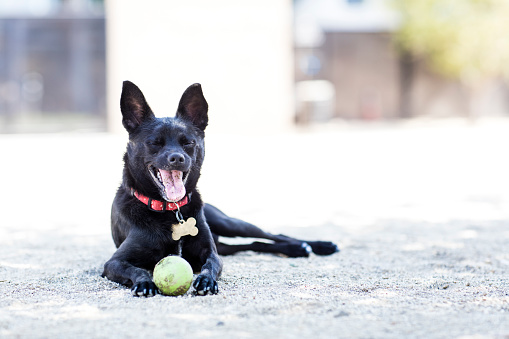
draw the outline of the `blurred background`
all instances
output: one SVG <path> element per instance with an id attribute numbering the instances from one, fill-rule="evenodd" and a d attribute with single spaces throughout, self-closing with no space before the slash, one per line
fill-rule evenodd
<path id="1" fill-rule="evenodd" d="M 263 0 L 254 1 L 220 0 L 165 1 L 161 0 L 0 0 L 0 152 L 2 156 L 0 184 L 5 193 L 1 198 L 11 223 L 26 212 L 26 206 L 11 203 L 25 200 L 28 192 L 38 199 L 43 192 L 45 198 L 30 215 L 47 222 L 49 227 L 72 220 L 76 203 L 96 211 L 82 218 L 101 218 L 92 222 L 106 233 L 110 202 L 121 178 L 121 157 L 126 140 L 118 104 L 123 80 L 130 80 L 140 87 L 157 116 L 173 116 L 182 93 L 191 83 L 200 82 L 209 105 L 210 124 L 207 130 L 207 158 L 200 186 L 206 200 L 263 225 L 355 224 L 386 218 L 414 217 L 418 219 L 479 217 L 508 218 L 509 188 L 505 179 L 509 169 L 504 150 L 509 141 L 509 38 L 509 2 L 505 0 Z M 282 208 L 292 214 L 291 218 L 276 212 Z M 266 202 L 277 198 L 278 210 Z"/>
<path id="2" fill-rule="evenodd" d="M 157 325 L 153 313 L 120 289 L 96 280 L 115 249 L 110 233 L 110 208 L 122 177 L 122 160 L 128 137 L 121 124 L 120 101 L 122 81 L 130 80 L 140 87 L 156 116 L 173 116 L 183 91 L 192 83 L 201 83 L 209 108 L 205 160 L 199 185 L 202 198 L 230 215 L 253 223 L 268 231 L 311 240 L 328 240 L 337 243 L 342 253 L 314 261 L 288 261 L 287 270 L 278 271 L 279 263 L 263 269 L 272 278 L 267 280 L 256 270 L 242 277 L 253 265 L 244 257 L 227 259 L 225 303 L 240 305 L 236 312 L 216 312 L 221 318 L 190 315 L 192 307 L 176 315 L 180 324 L 196 318 L 198 337 L 216 337 L 214 328 L 245 337 L 256 324 L 256 313 L 264 315 L 261 334 L 278 327 L 284 337 L 287 326 L 295 327 L 288 335 L 326 337 L 322 324 L 336 323 L 342 336 L 373 337 L 432 337 L 508 339 L 509 156 L 509 0 L 0 0 L 0 294 L 0 337 L 74 337 L 105 337 L 105 326 L 131 337 L 156 327 L 179 335 L 183 330 Z M 284 294 L 296 297 L 282 302 L 269 293 L 279 276 L 284 277 Z M 112 296 L 128 311 L 136 311 L 136 321 L 123 321 Z M 307 267 L 318 273 L 314 284 L 298 272 Z M 273 256 L 255 256 L 252 261 L 274 262 Z M 317 297 L 326 287 L 329 304 Z M 259 287 L 252 290 L 245 277 Z"/>
<path id="3" fill-rule="evenodd" d="M 207 1 L 33 0 L 0 0 L 0 133 L 73 131 L 120 131 L 118 104 L 122 80 L 128 79 L 139 85 L 148 97 L 154 111 L 160 115 L 173 114 L 179 94 L 191 83 L 201 82 L 211 106 L 211 130 L 227 131 L 249 122 L 243 129 L 279 131 L 301 125 L 359 121 L 391 121 L 413 118 L 508 116 L 509 43 L 504 34 L 508 29 L 509 4 L 504 0 L 427 1 L 405 0 L 289 0 L 245 2 L 223 0 L 211 2 Z"/>

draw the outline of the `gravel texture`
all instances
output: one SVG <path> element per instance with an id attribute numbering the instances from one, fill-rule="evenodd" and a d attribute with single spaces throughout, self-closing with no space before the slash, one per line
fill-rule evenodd
<path id="1" fill-rule="evenodd" d="M 1 192 L 0 237 L 0 338 L 431 338 L 509 338 L 509 164 L 505 145 L 509 145 L 509 124 L 505 119 L 471 124 L 462 121 L 410 124 L 399 126 L 342 126 L 327 130 L 263 136 L 209 136 L 206 162 L 201 188 L 205 198 L 237 217 L 255 222 L 267 230 L 307 239 L 334 240 L 342 251 L 331 256 L 291 259 L 280 256 L 247 252 L 225 258 L 219 295 L 200 297 L 189 293 L 180 297 L 134 298 L 127 289 L 100 277 L 103 265 L 115 250 L 109 231 L 108 215 L 110 203 L 120 178 L 125 137 L 97 134 L 0 136 L 0 148 L 3 158 L 0 181 Z"/>

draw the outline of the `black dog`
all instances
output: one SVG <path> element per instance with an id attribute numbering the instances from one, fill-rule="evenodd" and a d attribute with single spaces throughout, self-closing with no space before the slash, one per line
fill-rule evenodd
<path id="1" fill-rule="evenodd" d="M 156 118 L 138 87 L 130 82 L 124 81 L 121 98 L 122 123 L 130 135 L 124 159 L 123 180 L 112 205 L 111 224 L 113 239 L 118 249 L 105 265 L 103 275 L 113 281 L 132 287 L 132 293 L 136 296 L 151 296 L 159 293 L 149 273 L 160 259 L 171 254 L 180 255 L 189 262 L 195 272 L 200 272 L 193 285 L 199 295 L 218 292 L 217 280 L 222 270 L 222 261 L 217 253 L 226 255 L 246 250 L 284 254 L 291 257 L 308 256 L 311 251 L 321 255 L 327 255 L 338 251 L 337 245 L 329 242 L 307 242 L 280 235 L 272 235 L 251 224 L 227 216 L 215 207 L 203 203 L 196 187 L 204 157 L 204 131 L 208 123 L 208 106 L 199 84 L 192 85 L 183 93 L 175 118 Z M 226 245 L 218 241 L 218 236 L 262 238 L 274 241 L 270 243 L 255 242 L 248 245 Z"/>

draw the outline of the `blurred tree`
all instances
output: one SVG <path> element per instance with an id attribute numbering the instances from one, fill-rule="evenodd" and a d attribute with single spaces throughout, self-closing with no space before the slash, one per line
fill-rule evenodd
<path id="1" fill-rule="evenodd" d="M 485 78 L 504 76 L 509 79 L 509 0 L 395 0 L 397 7 L 402 14 L 402 24 L 396 35 L 397 42 L 403 49 L 415 55 L 426 57 L 431 67 L 442 74 L 460 79 L 467 82 L 476 82 Z"/>
<path id="2" fill-rule="evenodd" d="M 441 74 L 461 80 L 470 90 L 473 96 L 470 109 L 474 109 L 475 97 L 488 81 L 498 78 L 509 79 L 509 0 L 393 0 L 402 16 L 401 25 L 395 36 L 398 45 L 404 52 L 419 57 L 424 57 L 431 68 Z"/>

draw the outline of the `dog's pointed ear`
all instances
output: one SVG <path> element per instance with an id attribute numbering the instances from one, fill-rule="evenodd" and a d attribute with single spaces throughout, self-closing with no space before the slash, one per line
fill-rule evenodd
<path id="1" fill-rule="evenodd" d="M 180 100 L 176 116 L 179 118 L 190 121 L 192 124 L 201 130 L 204 131 L 207 126 L 208 122 L 208 105 L 204 97 L 200 84 L 196 83 L 187 88 L 183 94 Z"/>
<path id="2" fill-rule="evenodd" d="M 153 113 L 145 99 L 144 95 L 138 87 L 133 83 L 129 81 L 124 81 L 122 91 L 120 104 L 123 117 L 122 122 L 126 130 L 130 133 L 134 132 L 141 123 L 147 120 L 155 118 Z"/>

